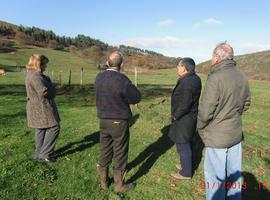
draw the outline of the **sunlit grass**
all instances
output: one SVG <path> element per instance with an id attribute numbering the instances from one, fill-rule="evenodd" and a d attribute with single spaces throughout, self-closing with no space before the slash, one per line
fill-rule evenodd
<path id="1" fill-rule="evenodd" d="M 26 96 L 24 85 L 24 72 L 8 72 L 6 76 L 0 76 L 0 199 L 116 199 L 120 197 L 113 193 L 113 185 L 106 192 L 99 192 L 98 187 L 98 179 L 96 170 L 99 154 L 98 133 L 99 127 L 96 115 L 95 101 L 93 89 L 93 84 L 97 71 L 90 61 L 83 60 L 70 53 L 39 49 L 40 53 L 46 53 L 51 60 L 48 70 L 50 76 L 51 69 L 63 70 L 63 83 L 67 84 L 69 69 L 68 63 L 76 64 L 72 78 L 73 88 L 68 93 L 61 89 L 56 99 L 61 117 L 61 133 L 57 142 L 56 150 L 58 150 L 60 156 L 55 164 L 46 164 L 33 161 L 34 147 L 34 130 L 27 127 L 25 110 Z M 169 176 L 175 169 L 174 165 L 179 161 L 174 145 L 164 150 L 164 144 L 158 139 L 162 137 L 162 128 L 170 123 L 170 95 L 176 81 L 177 77 L 174 69 L 157 71 L 149 74 L 139 74 L 138 81 L 138 87 L 142 92 L 143 100 L 137 107 L 132 107 L 134 115 L 138 117 L 131 129 L 129 162 L 139 159 L 141 163 L 136 163 L 126 176 L 126 181 L 137 174 L 136 180 L 137 184 L 136 189 L 125 194 L 123 199 L 204 199 L 204 192 L 202 187 L 203 177 L 203 161 L 191 181 L 174 181 Z M 243 122 L 245 135 L 244 148 L 243 170 L 252 174 L 260 182 L 270 183 L 269 169 L 270 109 L 270 82 L 250 81 L 252 100 L 252 105 L 250 109 L 243 117 Z M 10 54 L 0 54 L 0 64 L 13 66 L 17 62 L 27 62 L 28 57 L 34 50 L 28 49 L 18 53 L 17 58 Z M 84 65 L 86 70 L 84 90 L 80 88 L 80 69 Z M 255 194 L 261 199 L 267 198 L 263 191 L 257 190 Z M 133 74 L 128 74 L 131 80 L 134 80 Z M 203 82 L 205 81 L 205 76 L 201 75 Z"/>

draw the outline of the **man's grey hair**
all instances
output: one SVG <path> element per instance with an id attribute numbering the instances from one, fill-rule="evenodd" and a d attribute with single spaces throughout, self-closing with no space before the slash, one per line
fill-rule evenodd
<path id="1" fill-rule="evenodd" d="M 213 53 L 219 55 L 222 61 L 223 60 L 233 60 L 234 56 L 234 52 L 232 47 L 226 42 L 225 42 L 218 44 L 214 50 Z"/>
<path id="2" fill-rule="evenodd" d="M 123 61 L 123 57 L 121 53 L 118 51 L 114 51 L 116 52 L 111 53 L 108 59 L 108 61 L 109 67 L 118 68 L 120 67 Z"/>

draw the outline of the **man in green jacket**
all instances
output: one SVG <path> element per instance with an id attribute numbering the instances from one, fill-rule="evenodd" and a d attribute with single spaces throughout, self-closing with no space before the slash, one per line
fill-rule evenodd
<path id="1" fill-rule="evenodd" d="M 233 49 L 228 43 L 221 43 L 214 49 L 212 57 L 212 67 L 206 81 L 205 87 L 199 107 L 197 126 L 200 135 L 206 147 L 204 169 L 206 193 L 206 199 L 214 199 L 221 200 L 227 197 L 233 197 L 233 199 L 241 199 L 241 190 L 242 184 L 241 180 L 242 160 L 242 143 L 243 137 L 241 116 L 243 112 L 249 108 L 250 104 L 250 95 L 248 82 L 240 70 L 236 67 L 236 63 L 233 59 Z"/>

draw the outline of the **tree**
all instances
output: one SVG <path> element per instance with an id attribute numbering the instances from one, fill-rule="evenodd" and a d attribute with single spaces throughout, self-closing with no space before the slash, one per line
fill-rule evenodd
<path id="1" fill-rule="evenodd" d="M 56 49 L 58 45 L 57 41 L 55 40 L 50 40 L 48 44 L 48 48 Z"/>
<path id="2" fill-rule="evenodd" d="M 90 48 L 88 48 L 83 51 L 83 55 L 91 59 L 96 66 L 98 66 L 101 62 L 104 57 L 103 51 L 102 50 L 100 46 L 93 46 Z"/>

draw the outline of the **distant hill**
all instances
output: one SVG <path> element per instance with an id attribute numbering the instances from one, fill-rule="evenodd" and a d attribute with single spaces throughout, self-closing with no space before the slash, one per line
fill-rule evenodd
<path id="1" fill-rule="evenodd" d="M 266 80 L 270 81 L 270 51 L 261 51 L 263 52 L 259 52 L 248 54 L 237 56 L 235 58 L 238 67 L 245 73 L 247 77 L 251 79 L 262 80 Z M 206 61 L 206 62 L 201 63 L 197 66 L 197 70 L 199 73 L 203 73 L 207 74 L 209 71 L 211 66 L 210 61 Z"/>
<path id="2" fill-rule="evenodd" d="M 169 57 L 163 55 L 157 52 L 152 51 L 129 46 L 121 45 L 119 47 L 115 46 L 112 46 L 101 41 L 81 34 L 75 37 L 69 37 L 56 35 L 53 31 L 41 29 L 37 27 L 27 27 L 20 25 L 19 26 L 2 21 L 0 21 L 0 52 L 11 52 L 23 48 L 28 45 L 33 46 L 63 51 L 68 51 L 76 54 L 84 58 L 88 58 L 92 60 L 97 66 L 104 64 L 109 53 L 115 50 L 117 50 L 123 53 L 125 62 L 125 66 L 128 68 L 132 68 L 135 66 L 142 69 L 143 71 L 148 70 L 156 69 L 169 68 L 175 67 L 178 62 L 179 58 Z"/>
<path id="3" fill-rule="evenodd" d="M 70 52 L 84 59 L 90 59 L 96 66 L 104 64 L 109 53 L 115 50 L 121 51 L 124 54 L 125 70 L 131 70 L 136 66 L 141 72 L 145 72 L 156 69 L 172 68 L 176 66 L 180 58 L 177 58 L 165 56 L 157 52 L 152 51 L 129 46 L 121 45 L 118 47 L 107 44 L 99 40 L 80 34 L 74 38 L 56 35 L 52 30 L 45 30 L 35 27 L 26 27 L 21 25 L 19 26 L 6 22 L 0 20 L 0 52 L 14 52 L 20 49 L 28 48 L 32 46 L 62 51 L 66 52 Z M 270 51 L 266 51 L 238 56 L 235 57 L 238 66 L 250 79 L 265 80 L 270 80 Z M 197 72 L 207 74 L 210 69 L 210 61 L 200 63 L 197 67 Z"/>
<path id="4" fill-rule="evenodd" d="M 17 26 L 16 25 L 6 22 L 0 20 L 0 27 L 5 27 L 3 26 L 8 27 L 14 30 L 15 32 L 17 28 Z"/>

